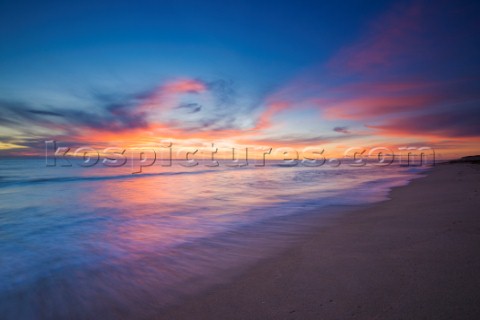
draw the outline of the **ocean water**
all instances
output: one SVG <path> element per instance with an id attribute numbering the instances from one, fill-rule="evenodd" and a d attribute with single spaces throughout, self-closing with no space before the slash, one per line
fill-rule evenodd
<path id="1" fill-rule="evenodd" d="M 264 258 L 300 234 L 302 215 L 322 215 L 334 206 L 351 206 L 376 202 L 386 199 L 391 188 L 406 184 L 425 169 L 393 165 L 385 167 L 370 165 L 355 167 L 344 165 L 337 167 L 283 167 L 270 162 L 264 167 L 251 166 L 235 168 L 224 166 L 213 168 L 202 166 L 187 168 L 174 163 L 172 167 L 153 166 L 145 169 L 142 174 L 131 174 L 131 167 L 111 168 L 101 166 L 89 167 L 46 167 L 44 159 L 0 159 L 0 318 L 8 319 L 94 318 L 98 319 L 139 318 L 155 315 L 166 304 L 175 302 L 178 298 L 222 279 L 221 274 L 227 275 L 238 267 Z"/>

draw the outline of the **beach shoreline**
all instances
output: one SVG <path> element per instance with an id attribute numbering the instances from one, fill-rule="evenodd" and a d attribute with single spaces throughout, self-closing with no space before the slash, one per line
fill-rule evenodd
<path id="1" fill-rule="evenodd" d="M 414 180 L 406 186 L 392 189 L 389 200 L 328 217 L 328 221 L 320 214 L 317 232 L 310 233 L 301 241 L 292 243 L 290 247 L 273 257 L 262 260 L 226 283 L 213 286 L 199 293 L 182 299 L 179 303 L 164 309 L 158 315 L 158 319 L 450 319 L 476 319 L 480 317 L 480 274 L 480 259 L 477 248 L 480 243 L 480 215 L 476 212 L 480 206 L 480 166 L 473 164 L 438 164 L 423 178 Z"/>

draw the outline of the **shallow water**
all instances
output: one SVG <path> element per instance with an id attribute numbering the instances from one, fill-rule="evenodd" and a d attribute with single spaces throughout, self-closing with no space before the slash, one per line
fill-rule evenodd
<path id="1" fill-rule="evenodd" d="M 44 159 L 1 159 L 0 164 L 0 313 L 6 319 L 71 318 L 109 318 L 148 317 L 165 304 L 200 287 L 219 280 L 219 274 L 239 265 L 265 257 L 283 242 L 295 238 L 295 225 L 289 218 L 317 208 L 328 208 L 332 206 L 366 204 L 386 199 L 391 188 L 405 184 L 423 170 L 392 165 L 384 168 L 368 165 L 364 167 L 285 167 L 274 165 L 233 168 L 222 166 L 215 168 L 200 166 L 189 168 L 179 166 L 146 168 L 143 174 L 131 175 L 130 168 L 82 167 L 46 167 Z M 323 210 L 317 210 L 319 216 Z"/>

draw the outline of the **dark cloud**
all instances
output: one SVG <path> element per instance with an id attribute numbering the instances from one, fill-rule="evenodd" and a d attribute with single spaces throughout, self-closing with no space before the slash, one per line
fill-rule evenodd
<path id="1" fill-rule="evenodd" d="M 188 113 L 196 113 L 201 111 L 202 107 L 200 104 L 196 103 L 183 103 L 185 104 L 181 104 L 175 108 L 179 109 L 183 109 L 187 110 Z"/>
<path id="2" fill-rule="evenodd" d="M 336 127 L 332 130 L 339 133 L 348 134 L 351 132 L 348 129 L 348 127 Z"/>
<path id="3" fill-rule="evenodd" d="M 51 112 L 46 110 L 42 110 L 33 108 L 25 103 L 16 101 L 0 100 L 0 123 L 8 127 L 14 127 L 18 128 L 28 124 L 33 124 L 40 123 L 42 124 L 50 122 L 44 119 L 44 116 L 52 114 L 49 113 L 59 114 L 56 112 Z"/>
<path id="4" fill-rule="evenodd" d="M 54 116 L 61 117 L 63 116 L 61 113 L 55 112 L 45 110 L 41 110 L 30 109 L 25 111 L 35 114 L 42 115 Z"/>
<path id="5" fill-rule="evenodd" d="M 3 126 L 12 128 L 30 135 L 38 135 L 33 128 L 55 129 L 63 131 L 67 134 L 73 134 L 77 131 L 87 128 L 99 130 L 112 131 L 138 128 L 148 125 L 145 114 L 136 112 L 131 101 L 127 101 L 113 103 L 112 100 L 92 102 L 99 107 L 90 109 L 93 111 L 53 107 L 46 109 L 35 107 L 24 102 L 12 101 L 6 101 L 4 100 L 0 102 L 0 122 Z"/>

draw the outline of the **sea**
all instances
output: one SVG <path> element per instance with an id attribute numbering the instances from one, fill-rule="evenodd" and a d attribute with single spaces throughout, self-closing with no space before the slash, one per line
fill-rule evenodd
<path id="1" fill-rule="evenodd" d="M 164 308 L 213 285 L 221 284 L 245 268 L 280 251 L 309 232 L 322 232 L 317 228 L 312 229 L 312 220 L 319 224 L 323 216 L 330 216 L 341 208 L 353 208 L 387 200 L 391 190 L 422 176 L 429 167 L 404 166 L 394 163 L 388 166 L 339 164 L 314 167 L 285 165 L 274 161 L 261 165 L 209 167 L 201 164 L 190 168 L 173 162 L 171 166 L 155 165 L 143 168 L 142 173 L 132 174 L 132 167 L 81 166 L 46 163 L 45 158 L 0 158 L 0 319 L 112 319 L 153 317 Z"/>

